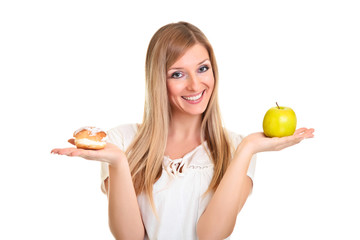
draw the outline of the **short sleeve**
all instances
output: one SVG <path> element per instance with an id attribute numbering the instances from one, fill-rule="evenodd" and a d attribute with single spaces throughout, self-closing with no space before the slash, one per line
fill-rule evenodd
<path id="1" fill-rule="evenodd" d="M 257 157 L 256 154 L 254 154 L 251 159 L 247 173 L 247 174 L 251 179 L 254 184 L 254 176 L 255 172 L 256 162 Z M 227 132 L 229 133 L 229 136 L 232 141 L 234 148 L 235 150 L 244 138 L 242 135 L 231 132 Z"/>
<path id="2" fill-rule="evenodd" d="M 120 149 L 124 151 L 124 138 L 120 131 L 118 129 L 114 128 L 107 132 L 107 142 L 110 143 L 117 145 Z M 105 162 L 101 162 L 101 171 L 100 175 L 101 179 L 101 189 L 104 194 L 105 192 L 106 194 L 104 181 L 109 177 L 109 164 Z"/>

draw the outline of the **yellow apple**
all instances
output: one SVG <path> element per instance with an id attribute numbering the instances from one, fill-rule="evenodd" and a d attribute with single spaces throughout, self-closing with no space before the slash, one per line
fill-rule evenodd
<path id="1" fill-rule="evenodd" d="M 270 108 L 266 113 L 263 120 L 263 126 L 264 134 L 268 137 L 281 137 L 293 135 L 296 129 L 297 119 L 295 113 L 292 109 L 288 107 L 284 107 L 280 106 L 276 103 L 277 106 L 275 107 Z"/>

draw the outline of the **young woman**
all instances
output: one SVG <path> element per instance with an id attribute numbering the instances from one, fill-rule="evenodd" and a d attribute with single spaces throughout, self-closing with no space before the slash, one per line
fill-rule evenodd
<path id="1" fill-rule="evenodd" d="M 108 144 L 104 150 L 95 151 L 72 148 L 54 149 L 53 153 L 71 156 L 78 156 L 83 158 L 102 162 L 102 190 L 108 195 L 110 230 L 116 239 L 224 239 L 230 236 L 234 228 L 237 216 L 252 190 L 253 184 L 252 180 L 255 166 L 255 154 L 259 152 L 280 150 L 298 143 L 304 139 L 313 137 L 313 129 L 302 128 L 297 130 L 293 136 L 278 138 L 266 138 L 262 132 L 251 134 L 245 138 L 227 130 L 222 125 L 218 101 L 218 71 L 213 49 L 205 36 L 197 27 L 185 22 L 166 25 L 159 29 L 150 41 L 146 58 L 146 92 L 143 122 L 139 124 L 122 125 L 108 131 Z"/>

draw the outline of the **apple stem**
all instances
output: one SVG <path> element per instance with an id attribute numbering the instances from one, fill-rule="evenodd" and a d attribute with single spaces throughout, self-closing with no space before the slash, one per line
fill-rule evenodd
<path id="1" fill-rule="evenodd" d="M 278 108 L 279 110 L 280 108 L 277 102 L 276 103 L 276 104 Z"/>

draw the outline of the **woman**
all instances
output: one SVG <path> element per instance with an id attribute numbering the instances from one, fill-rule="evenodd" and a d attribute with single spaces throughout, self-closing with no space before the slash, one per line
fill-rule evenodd
<path id="1" fill-rule="evenodd" d="M 109 202 L 109 225 L 112 233 L 116 239 L 225 239 L 232 233 L 237 217 L 252 189 L 252 180 L 255 162 L 254 155 L 259 152 L 278 150 L 297 144 L 304 139 L 313 137 L 313 129 L 302 128 L 297 130 L 293 136 L 278 138 L 266 138 L 263 133 L 254 133 L 244 138 L 239 135 L 226 131 L 222 125 L 218 103 L 218 71 L 213 49 L 204 34 L 197 27 L 185 22 L 166 25 L 159 29 L 150 41 L 146 58 L 146 92 L 143 122 L 139 125 L 124 125 L 111 129 L 108 133 L 109 139 L 105 150 L 93 151 L 72 148 L 54 149 L 53 153 L 71 156 L 77 156 L 102 162 L 102 189 L 107 194 Z"/>

